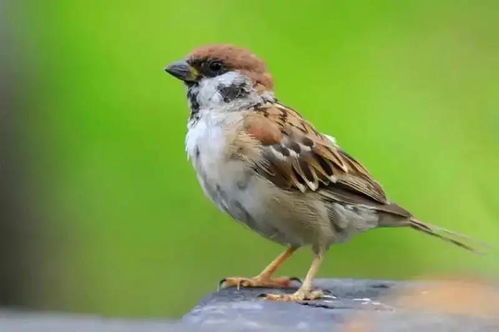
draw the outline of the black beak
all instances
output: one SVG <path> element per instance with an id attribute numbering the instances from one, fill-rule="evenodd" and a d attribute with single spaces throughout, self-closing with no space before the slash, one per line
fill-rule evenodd
<path id="1" fill-rule="evenodd" d="M 181 60 L 168 65 L 165 69 L 166 72 L 179 79 L 186 82 L 195 82 L 198 78 L 199 75 L 196 69 L 188 64 L 185 60 Z"/>

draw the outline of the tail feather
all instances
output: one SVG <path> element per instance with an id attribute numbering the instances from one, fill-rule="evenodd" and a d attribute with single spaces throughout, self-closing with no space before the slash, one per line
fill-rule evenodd
<path id="1" fill-rule="evenodd" d="M 417 230 L 436 237 L 441 239 L 447 242 L 452 243 L 458 246 L 478 254 L 484 254 L 490 251 L 491 247 L 486 243 L 476 239 L 457 233 L 451 231 L 441 227 L 429 224 L 413 218 L 409 219 L 409 226 Z"/>

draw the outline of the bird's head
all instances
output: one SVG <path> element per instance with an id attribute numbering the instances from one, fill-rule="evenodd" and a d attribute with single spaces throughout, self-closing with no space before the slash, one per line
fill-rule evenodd
<path id="1" fill-rule="evenodd" d="M 172 63 L 166 67 L 165 71 L 184 82 L 188 88 L 188 96 L 192 110 L 196 112 L 200 108 L 222 108 L 233 110 L 238 107 L 244 107 L 251 103 L 256 103 L 260 101 L 273 100 L 273 81 L 271 76 L 262 60 L 246 49 L 227 44 L 214 44 L 200 47 L 191 52 L 185 59 Z"/>

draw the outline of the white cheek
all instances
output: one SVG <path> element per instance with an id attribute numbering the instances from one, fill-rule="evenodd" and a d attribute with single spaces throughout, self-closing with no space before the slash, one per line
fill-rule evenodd
<path id="1" fill-rule="evenodd" d="M 239 73 L 232 71 L 216 77 L 210 78 L 204 78 L 200 81 L 199 86 L 199 91 L 197 99 L 202 108 L 212 108 L 217 107 L 223 104 L 224 102 L 223 98 L 219 91 L 219 86 L 230 86 L 234 84 L 239 84 L 245 82 L 246 78 Z"/>
<path id="2" fill-rule="evenodd" d="M 209 84 L 205 84 L 205 85 L 201 87 L 198 96 L 198 101 L 200 105 L 204 106 L 208 105 L 217 104 L 221 102 L 221 97 L 216 85 Z"/>

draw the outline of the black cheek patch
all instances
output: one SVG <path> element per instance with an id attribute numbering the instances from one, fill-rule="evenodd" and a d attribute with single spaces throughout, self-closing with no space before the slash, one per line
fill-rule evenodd
<path id="1" fill-rule="evenodd" d="M 249 92 L 246 88 L 245 83 L 240 83 L 238 84 L 233 84 L 228 86 L 220 85 L 217 88 L 221 95 L 224 101 L 224 102 L 228 103 L 236 99 L 241 98 L 248 96 Z"/>

